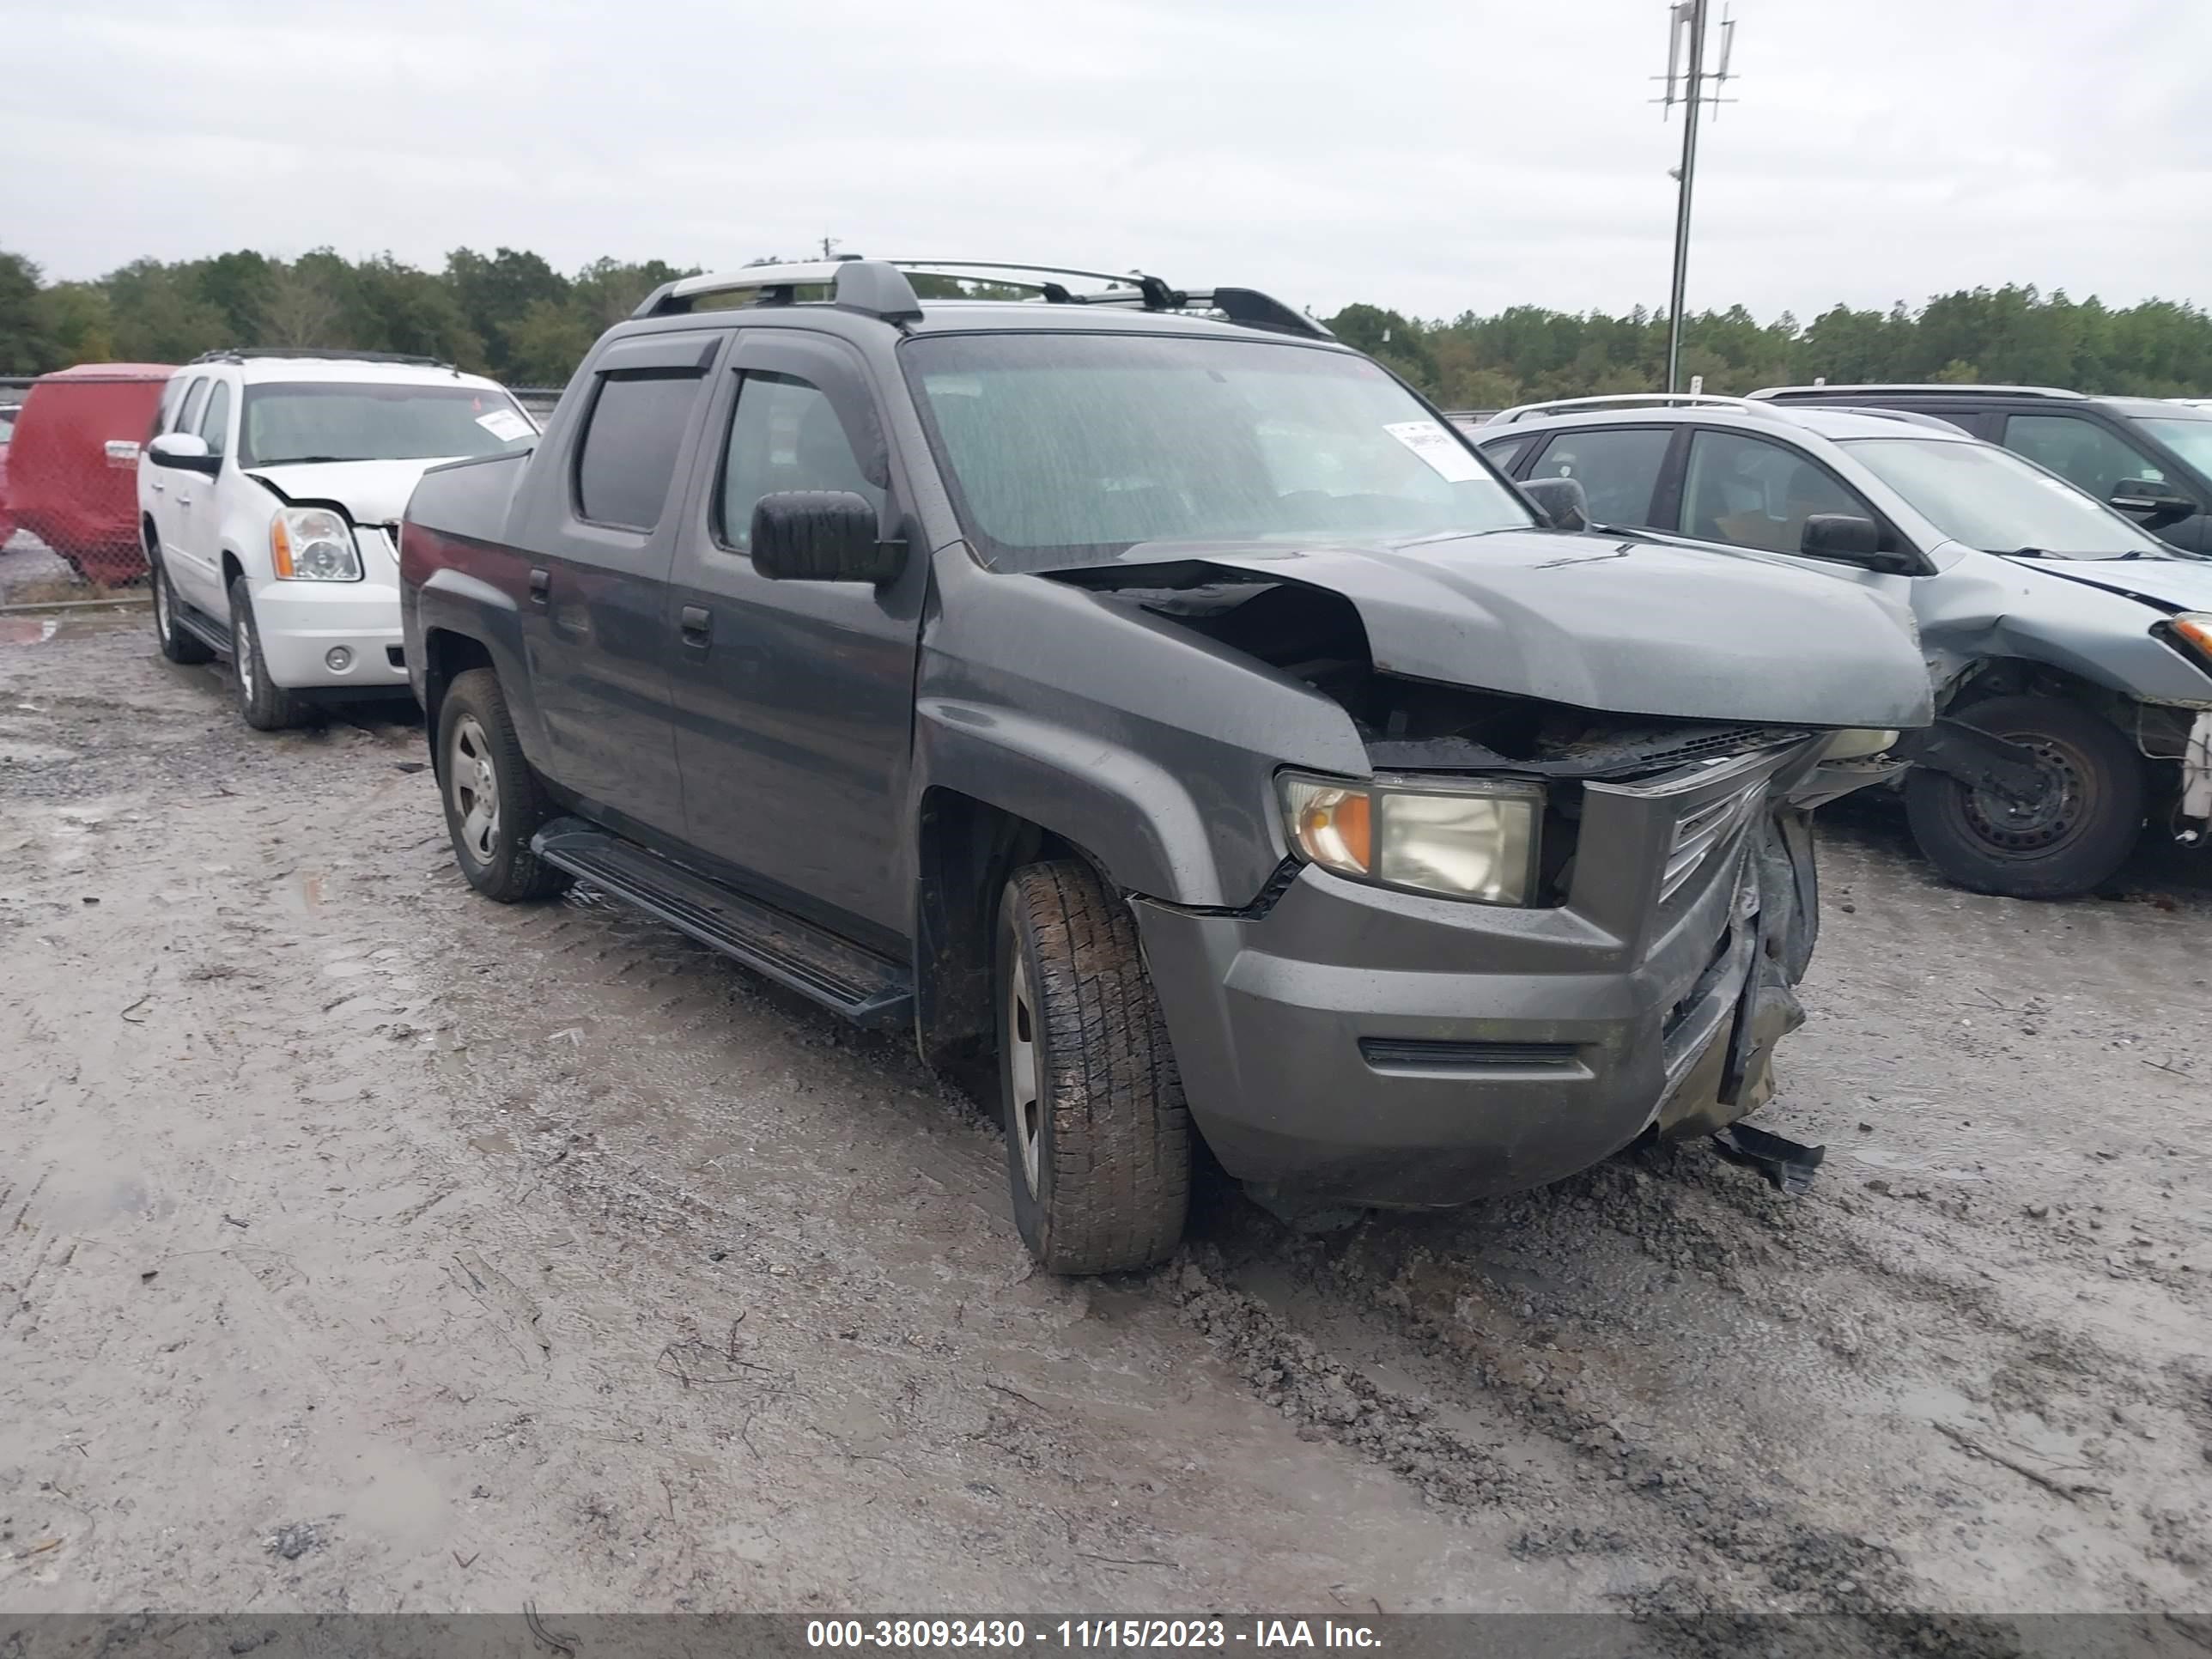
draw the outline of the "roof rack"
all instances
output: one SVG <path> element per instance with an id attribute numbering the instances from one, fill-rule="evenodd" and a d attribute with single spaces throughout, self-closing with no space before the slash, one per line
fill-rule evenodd
<path id="1" fill-rule="evenodd" d="M 1824 412 L 1842 413 L 1862 417 L 1894 421 L 1971 436 L 1965 428 L 1954 422 L 1923 411 L 1847 404 L 1777 404 L 1770 406 L 1778 409 L 1817 408 Z"/>
<path id="2" fill-rule="evenodd" d="M 453 364 L 434 357 L 400 353 L 331 348 L 246 348 L 233 347 L 208 351 L 191 360 L 191 363 L 225 362 L 239 363 L 249 361 L 278 360 L 365 362 L 439 368 L 458 372 Z"/>
<path id="3" fill-rule="evenodd" d="M 1964 383 L 1897 383 L 1834 384 L 1772 386 L 1759 389 L 1747 394 L 1753 400 L 1779 400 L 1788 398 L 1824 398 L 1832 394 L 1911 394 L 1945 395 L 1962 393 L 1990 393 L 2060 399 L 2086 399 L 2088 394 L 2069 389 L 2035 386 Z"/>
<path id="4" fill-rule="evenodd" d="M 799 289 L 828 287 L 832 305 L 899 324 L 920 319 L 922 307 L 906 273 L 959 276 L 966 273 L 1025 273 L 1044 278 L 1073 276 L 1113 285 L 1102 293 L 1076 293 L 1061 282 L 995 276 L 982 279 L 1033 293 L 1044 303 L 1126 306 L 1156 313 L 1205 311 L 1241 325 L 1322 339 L 1335 337 L 1325 327 L 1295 309 L 1258 290 L 1229 286 L 1201 290 L 1176 289 L 1156 276 L 1008 262 L 915 259 L 872 260 L 848 255 L 826 261 L 757 266 L 678 279 L 654 290 L 632 314 L 635 319 L 684 314 L 703 295 L 752 293 L 755 305 L 797 304 Z"/>
<path id="5" fill-rule="evenodd" d="M 1485 425 L 1504 425 L 1558 410 L 1609 407 L 1629 408 L 1646 405 L 1669 406 L 1712 406 L 1730 407 L 1771 416 L 1772 409 L 1749 402 L 1746 398 L 1714 394 L 1626 393 L 1581 397 L 1526 404 L 1504 409 L 1492 416 Z"/>

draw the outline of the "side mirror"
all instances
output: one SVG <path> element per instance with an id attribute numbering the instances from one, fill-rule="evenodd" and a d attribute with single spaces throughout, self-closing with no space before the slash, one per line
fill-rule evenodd
<path id="1" fill-rule="evenodd" d="M 2140 517 L 2147 529 L 2165 528 L 2201 511 L 2198 502 L 2166 480 L 2128 479 L 2120 481 L 2109 499 L 2109 505 L 2122 512 Z"/>
<path id="2" fill-rule="evenodd" d="M 1883 532 L 1874 520 L 1855 514 L 1824 514 L 1809 515 L 1803 523 L 1799 551 L 1805 556 L 1849 562 L 1873 570 L 1910 574 L 1922 568 L 1911 555 L 1883 545 Z"/>
<path id="3" fill-rule="evenodd" d="M 906 543 L 880 540 L 878 512 L 862 495 L 848 491 L 785 491 L 763 495 L 755 505 L 750 530 L 750 557 L 760 574 L 770 579 L 884 584 L 896 579 L 904 564 Z"/>
<path id="4" fill-rule="evenodd" d="M 1575 532 L 1588 531 L 1591 526 L 1586 494 L 1579 480 L 1562 477 L 1529 479 L 1519 486 L 1536 510 L 1541 523 L 1549 528 Z"/>
<path id="5" fill-rule="evenodd" d="M 150 441 L 143 453 L 156 465 L 213 476 L 220 470 L 221 458 L 211 454 L 205 440 L 195 434 L 178 432 L 161 434 Z"/>

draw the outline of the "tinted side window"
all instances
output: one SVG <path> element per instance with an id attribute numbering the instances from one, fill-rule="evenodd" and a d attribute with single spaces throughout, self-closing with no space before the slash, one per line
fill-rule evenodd
<path id="1" fill-rule="evenodd" d="M 1489 460 L 1500 471 L 1510 474 L 1515 464 L 1528 450 L 1532 440 L 1527 436 L 1479 441 L 1478 446 Z"/>
<path id="2" fill-rule="evenodd" d="M 151 435 L 157 435 L 176 430 L 175 423 L 189 381 L 183 374 L 172 376 L 165 386 L 157 410 Z"/>
<path id="3" fill-rule="evenodd" d="M 2165 475 L 2149 459 L 2103 427 L 2089 420 L 2070 416 L 2015 415 L 2008 418 L 2004 445 L 2057 474 L 2100 500 L 2107 500 L 2123 480 L 2161 480 Z"/>
<path id="4" fill-rule="evenodd" d="M 219 457 L 226 453 L 226 436 L 231 402 L 230 390 L 228 382 L 215 381 L 198 428 L 199 434 L 206 442 L 212 455 Z"/>
<path id="5" fill-rule="evenodd" d="M 677 457 L 702 384 L 699 374 L 645 373 L 610 374 L 602 379 L 580 447 L 574 476 L 577 516 L 594 524 L 644 532 L 651 532 L 659 523 L 672 480 Z"/>
<path id="6" fill-rule="evenodd" d="M 181 407 L 180 411 L 171 430 L 188 433 L 197 430 L 200 413 L 204 406 L 210 381 L 204 376 L 193 380 Z"/>
<path id="7" fill-rule="evenodd" d="M 1663 428 L 1617 428 L 1563 433 L 1552 437 L 1528 477 L 1531 478 L 1571 477 L 1581 483 L 1588 499 L 1591 520 L 1598 524 L 1650 526 L 1653 499 L 1672 434 Z"/>
<path id="8" fill-rule="evenodd" d="M 1838 514 L 1879 520 L 1873 508 L 1802 453 L 1782 445 L 1725 432 L 1701 431 L 1692 435 L 1684 484 L 1681 523 L 1684 535 L 1765 550 L 1794 552 L 1801 548 L 1805 519 L 1815 514 Z"/>
<path id="9" fill-rule="evenodd" d="M 732 415 L 715 503 L 715 521 L 719 542 L 735 551 L 749 551 L 753 507 L 763 495 L 792 489 L 848 491 L 863 495 L 880 514 L 884 492 L 868 482 L 828 398 L 815 386 L 794 375 L 753 371 L 745 374 Z"/>

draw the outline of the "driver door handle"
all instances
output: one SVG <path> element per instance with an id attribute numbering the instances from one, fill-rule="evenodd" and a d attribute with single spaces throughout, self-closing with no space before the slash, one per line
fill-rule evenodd
<path id="1" fill-rule="evenodd" d="M 528 578 L 528 592 L 530 601 L 534 605 L 544 606 L 549 604 L 550 573 L 546 568 L 534 568 L 530 571 Z"/>
<path id="2" fill-rule="evenodd" d="M 703 646 L 711 643 L 712 629 L 712 614 L 706 607 L 686 605 L 680 611 L 680 629 L 685 643 Z"/>

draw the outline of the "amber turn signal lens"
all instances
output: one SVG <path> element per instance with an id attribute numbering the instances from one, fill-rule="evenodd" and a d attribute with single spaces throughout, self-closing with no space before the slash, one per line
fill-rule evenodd
<path id="1" fill-rule="evenodd" d="M 2174 633 L 2197 649 L 2209 662 L 2212 662 L 2212 614 L 2198 613 L 2185 613 L 2171 618 L 2170 626 Z"/>

